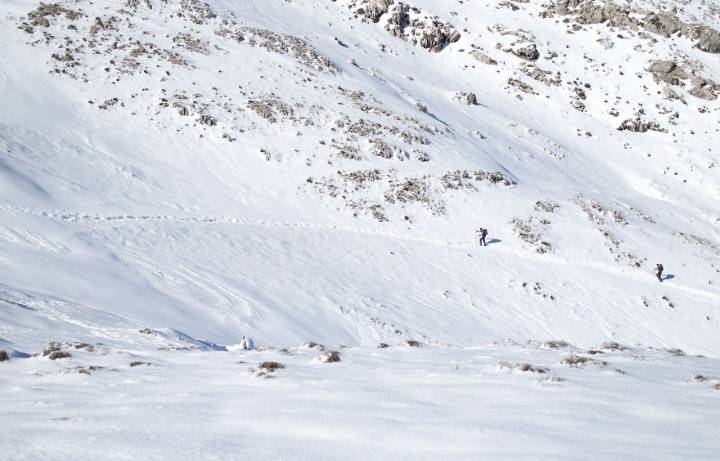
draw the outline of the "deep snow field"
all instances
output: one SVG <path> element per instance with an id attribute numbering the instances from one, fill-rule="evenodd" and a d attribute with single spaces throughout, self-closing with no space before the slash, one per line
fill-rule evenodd
<path id="1" fill-rule="evenodd" d="M 591 363 L 574 367 L 559 363 L 570 351 L 547 350 L 500 343 L 472 348 L 410 347 L 341 350 L 341 363 L 318 363 L 319 351 L 308 348 L 254 352 L 105 351 L 103 347 L 74 354 L 71 364 L 43 359 L 14 360 L 3 373 L 3 430 L 0 434 L 4 459 L 72 460 L 81 455 L 89 459 L 307 459 L 311 460 L 376 459 L 714 459 L 720 446 L 715 422 L 720 415 L 717 402 L 718 360 L 676 355 L 666 351 L 631 350 L 575 355 L 610 362 L 604 366 Z M 286 367 L 259 377 L 258 363 L 273 360 Z M 543 373 L 502 367 L 527 362 L 548 369 Z M 86 375 L 73 367 L 105 366 Z M 151 363 L 129 367 L 132 360 Z"/>
<path id="2" fill-rule="evenodd" d="M 0 460 L 44 459 L 715 459 L 720 451 L 720 128 L 720 5 L 714 1 L 639 1 L 635 2 L 375 0 L 59 0 L 2 0 L 0 10 L 0 349 L 9 355 L 0 365 Z M 244 334 L 255 339 L 256 352 L 233 348 Z M 479 247 L 475 231 L 490 228 L 488 247 Z M 320 361 L 327 351 L 339 351 L 339 363 Z M 654 278 L 655 263 L 665 265 L 664 281 Z M 259 366 L 270 360 L 284 365 L 273 372 Z"/>

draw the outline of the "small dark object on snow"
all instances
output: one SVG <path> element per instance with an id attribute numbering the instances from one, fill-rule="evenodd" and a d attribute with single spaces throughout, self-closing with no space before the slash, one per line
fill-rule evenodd
<path id="1" fill-rule="evenodd" d="M 88 367 L 87 368 L 83 367 L 78 368 L 78 373 L 81 374 L 91 375 L 93 371 L 95 371 L 99 370 L 103 368 L 102 366 L 98 366 L 92 365 Z"/>
<path id="2" fill-rule="evenodd" d="M 606 342 L 601 345 L 600 348 L 601 349 L 613 351 L 622 351 L 626 349 L 624 346 L 616 342 L 610 341 L 612 342 Z"/>
<path id="3" fill-rule="evenodd" d="M 9 354 L 4 350 L 1 350 L 0 348 L 0 362 L 6 361 L 10 360 Z"/>
<path id="4" fill-rule="evenodd" d="M 388 348 L 389 346 L 389 345 L 385 343 L 381 343 L 376 347 L 381 349 L 384 348 Z"/>
<path id="5" fill-rule="evenodd" d="M 273 371 L 277 369 L 281 369 L 285 367 L 283 364 L 276 362 L 270 361 L 266 361 L 261 363 L 260 363 L 258 367 L 269 371 Z"/>
<path id="6" fill-rule="evenodd" d="M 54 360 L 71 357 L 71 354 L 67 352 L 62 350 L 62 343 L 53 341 L 49 343 L 47 348 L 43 351 L 42 356 L 50 358 L 48 359 Z"/>
<path id="7" fill-rule="evenodd" d="M 419 347 L 420 345 L 420 343 L 416 340 L 408 340 L 404 343 L 408 346 L 413 347 Z"/>
<path id="8" fill-rule="evenodd" d="M 526 363 L 519 363 L 521 364 L 517 364 L 517 367 L 520 371 L 525 372 L 532 372 L 540 374 L 546 373 L 549 369 L 541 366 L 537 366 Z"/>
<path id="9" fill-rule="evenodd" d="M 49 359 L 54 360 L 66 358 L 71 357 L 71 354 L 67 352 L 63 351 L 53 351 L 47 355 Z"/>
<path id="10" fill-rule="evenodd" d="M 130 367 L 134 367 L 144 365 L 150 365 L 150 363 L 142 361 L 134 361 L 129 364 Z"/>
<path id="11" fill-rule="evenodd" d="M 659 281 L 662 282 L 662 274 L 664 269 L 663 265 L 658 263 L 657 265 L 656 263 L 656 275 Z"/>
<path id="12" fill-rule="evenodd" d="M 327 351 L 329 352 L 325 352 L 321 357 L 320 355 L 320 361 L 324 363 L 333 363 L 341 361 L 340 355 L 339 352 L 335 351 Z"/>
<path id="13" fill-rule="evenodd" d="M 607 366 L 608 362 L 601 360 L 589 359 L 591 358 L 576 355 L 572 354 L 562 359 L 560 363 L 568 365 L 571 367 L 576 367 L 583 366 L 586 364 L 591 364 L 599 366 Z"/>
<path id="14" fill-rule="evenodd" d="M 686 356 L 686 354 L 683 350 L 678 348 L 673 348 L 675 349 L 667 349 L 667 353 L 668 352 L 673 355 L 678 357 L 685 356 Z"/>
<path id="15" fill-rule="evenodd" d="M 546 348 L 551 349 L 561 349 L 566 348 L 570 346 L 566 341 L 560 340 L 548 340 L 542 345 Z"/>
<path id="16" fill-rule="evenodd" d="M 325 348 L 322 344 L 317 343 L 313 341 L 309 341 L 305 343 L 304 343 L 303 347 L 317 349 L 324 352 Z"/>

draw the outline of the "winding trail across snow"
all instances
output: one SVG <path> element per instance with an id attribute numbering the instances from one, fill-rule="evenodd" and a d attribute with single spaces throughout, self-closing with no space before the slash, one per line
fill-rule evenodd
<path id="1" fill-rule="evenodd" d="M 474 249 L 478 247 L 470 240 L 449 241 L 366 228 L 336 225 L 326 225 L 308 222 L 293 222 L 246 218 L 218 216 L 185 216 L 150 214 L 132 215 L 134 214 L 108 215 L 62 210 L 41 210 L 34 208 L 0 203 L 0 211 L 12 214 L 30 215 L 58 221 L 83 224 L 125 222 L 171 222 L 197 224 L 220 224 L 280 228 L 298 228 L 316 230 L 336 231 L 411 242 L 415 242 L 464 249 Z M 492 252 L 528 259 L 534 259 L 552 264 L 582 267 L 650 283 L 655 283 L 654 277 L 650 274 L 627 267 L 615 267 L 609 264 L 597 263 L 582 259 L 572 259 L 557 255 L 528 253 L 512 248 L 494 245 Z M 678 291 L 718 301 L 719 295 L 710 291 L 693 288 L 673 283 L 666 283 L 666 286 Z"/>

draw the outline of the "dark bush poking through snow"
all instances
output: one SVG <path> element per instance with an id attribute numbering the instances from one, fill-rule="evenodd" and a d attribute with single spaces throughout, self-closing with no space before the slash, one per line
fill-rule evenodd
<path id="1" fill-rule="evenodd" d="M 272 372 L 278 369 L 281 369 L 286 367 L 282 364 L 277 362 L 271 361 L 264 361 L 258 365 L 258 368 L 268 371 Z"/>
<path id="2" fill-rule="evenodd" d="M 523 372 L 532 372 L 540 374 L 547 373 L 548 369 L 544 367 L 536 366 L 526 363 L 522 363 L 517 365 L 517 369 L 518 369 Z"/>
<path id="3" fill-rule="evenodd" d="M 607 366 L 608 362 L 605 361 L 592 359 L 587 357 L 579 356 L 574 354 L 570 354 L 570 355 L 562 359 L 560 363 L 568 365 L 571 367 L 579 367 L 588 364 L 599 366 Z"/>
<path id="4" fill-rule="evenodd" d="M 504 361 L 497 364 L 500 369 L 507 369 L 514 370 L 516 369 L 522 372 L 529 372 L 541 374 L 548 373 L 549 369 L 545 367 L 533 365 L 528 363 L 520 363 L 512 364 Z"/>
<path id="5" fill-rule="evenodd" d="M 622 351 L 626 349 L 624 346 L 616 342 L 604 342 L 600 347 L 600 349 L 614 351 Z"/>
<path id="6" fill-rule="evenodd" d="M 542 347 L 544 348 L 551 349 L 561 349 L 566 348 L 570 346 L 566 341 L 560 340 L 549 340 L 544 342 Z"/>
<path id="7" fill-rule="evenodd" d="M 55 360 L 60 359 L 71 357 L 70 353 L 62 350 L 62 344 L 59 342 L 50 342 L 47 347 L 42 353 L 43 357 L 47 357 L 51 360 Z"/>
<path id="8" fill-rule="evenodd" d="M 319 361 L 323 363 L 333 363 L 341 361 L 341 360 L 339 352 L 335 351 L 328 351 L 323 354 L 319 357 Z"/>
<path id="9" fill-rule="evenodd" d="M 9 354 L 4 350 L 0 349 L 0 362 L 7 361 L 10 359 Z"/>

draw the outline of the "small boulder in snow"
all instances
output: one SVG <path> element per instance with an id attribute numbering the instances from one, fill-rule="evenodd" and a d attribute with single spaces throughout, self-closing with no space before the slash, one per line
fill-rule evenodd
<path id="1" fill-rule="evenodd" d="M 335 351 L 328 351 L 323 354 L 319 357 L 318 358 L 319 361 L 323 363 L 333 363 L 341 361 L 340 355 L 339 352 Z"/>

